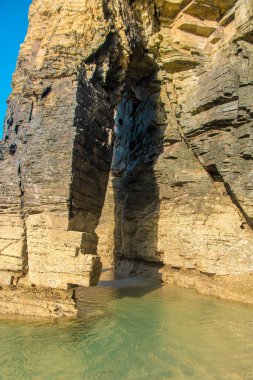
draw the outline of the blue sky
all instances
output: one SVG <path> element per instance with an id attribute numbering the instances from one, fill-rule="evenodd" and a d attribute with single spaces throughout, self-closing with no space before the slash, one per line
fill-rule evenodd
<path id="1" fill-rule="evenodd" d="M 0 138 L 1 140 L 3 129 L 3 125 L 6 108 L 6 101 L 11 91 L 11 87 L 12 75 L 15 70 L 20 45 L 24 40 L 26 34 L 28 23 L 28 10 L 32 0 L 0 0 L 0 44 L 1 48 L 0 59 Z"/>

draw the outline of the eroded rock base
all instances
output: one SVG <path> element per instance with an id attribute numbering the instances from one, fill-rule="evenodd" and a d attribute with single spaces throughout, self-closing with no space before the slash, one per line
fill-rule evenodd
<path id="1" fill-rule="evenodd" d="M 247 304 L 253 304 L 253 274 L 227 275 L 222 276 L 220 275 L 208 274 L 195 270 L 177 269 L 155 263 L 150 263 L 139 261 L 120 260 L 117 264 L 117 271 L 126 274 L 139 277 L 153 279 L 151 280 L 163 282 L 167 284 L 175 285 L 186 288 L 191 288 L 196 289 L 199 293 L 218 297 L 222 299 L 241 302 Z"/>
<path id="2" fill-rule="evenodd" d="M 179 285 L 177 286 L 188 288 L 194 288 L 200 293 L 214 296 L 228 300 L 236 301 L 248 304 L 253 304 L 253 274 L 237 275 L 230 275 L 220 276 L 218 275 L 210 276 L 197 271 L 185 270 L 176 270 L 165 268 L 163 271 L 163 280 L 165 283 Z"/>
<path id="3" fill-rule="evenodd" d="M 1 288 L 0 293 L 0 310 L 1 314 L 26 315 L 26 316 L 45 317 L 55 318 L 64 317 L 75 317 L 77 314 L 77 310 L 74 299 L 74 291 L 72 290 L 65 291 L 46 288 L 6 286 Z"/>

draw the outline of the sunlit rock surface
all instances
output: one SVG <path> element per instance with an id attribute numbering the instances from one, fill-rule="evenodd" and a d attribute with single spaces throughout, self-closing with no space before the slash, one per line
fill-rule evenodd
<path id="1" fill-rule="evenodd" d="M 196 287 L 196 277 L 204 275 L 208 283 L 229 276 L 243 288 L 243 278 L 253 273 L 253 173 L 252 169 L 253 149 L 252 135 L 253 115 L 253 6 L 251 0 L 159 0 L 147 1 L 34 0 L 29 13 L 30 24 L 25 42 L 22 46 L 13 80 L 13 92 L 9 99 L 3 140 L 0 144 L 0 284 L 5 285 L 66 289 L 75 285 L 95 285 L 99 278 L 102 260 L 104 266 L 118 266 L 120 270 L 135 274 L 156 275 L 165 281 Z M 221 281 L 220 296 L 226 297 L 226 281 Z M 211 293 L 210 286 L 203 285 L 202 290 Z"/>

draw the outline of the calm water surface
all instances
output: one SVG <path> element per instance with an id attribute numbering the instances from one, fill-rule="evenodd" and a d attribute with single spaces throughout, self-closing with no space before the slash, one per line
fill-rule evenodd
<path id="1" fill-rule="evenodd" d="M 119 280 L 112 284 L 114 288 L 99 287 L 80 291 L 79 295 L 80 315 L 76 320 L 59 320 L 55 321 L 31 319 L 0 318 L 0 379 L 7 380 L 17 379 L 58 380 L 90 380 L 160 379 L 231 380 L 253 380 L 253 307 L 246 306 L 199 295 L 193 291 L 167 286 L 156 288 L 150 285 Z"/>

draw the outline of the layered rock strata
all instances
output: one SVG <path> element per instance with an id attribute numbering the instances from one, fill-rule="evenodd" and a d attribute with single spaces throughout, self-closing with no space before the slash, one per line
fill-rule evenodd
<path id="1" fill-rule="evenodd" d="M 106 88 L 106 77 L 103 84 L 99 77 L 104 74 L 94 70 L 95 63 L 102 55 L 104 60 L 117 60 L 116 46 L 117 41 L 109 36 L 110 31 L 104 16 L 102 3 L 75 1 L 60 1 L 54 2 L 37 0 L 31 5 L 29 30 L 24 44 L 21 48 L 16 71 L 13 78 L 13 92 L 9 99 L 3 139 L 1 145 L 0 212 L 0 283 L 4 285 L 18 285 L 64 289 L 77 285 L 89 286 L 97 283 L 101 269 L 100 258 L 96 255 L 97 238 L 95 231 L 100 216 L 111 163 L 113 116 L 112 108 Z M 96 54 L 97 48 L 105 44 L 98 58 Z M 92 79 L 94 73 L 94 80 L 88 80 L 89 72 Z M 113 68 L 108 66 L 105 73 Z"/>
<path id="2" fill-rule="evenodd" d="M 146 50 L 140 62 L 150 59 L 153 72 L 148 74 L 145 66 L 138 79 L 135 74 L 142 67 L 137 60 L 132 59 L 129 80 L 132 88 L 124 92 L 118 105 L 115 120 L 115 144 L 111 175 L 104 208 L 97 231 L 100 237 L 98 251 L 106 266 L 115 263 L 120 270 L 130 273 L 161 278 L 166 282 L 177 283 L 231 299 L 233 292 L 225 290 L 230 286 L 223 276 L 231 276 L 231 283 L 240 283 L 239 290 L 234 298 L 246 301 L 243 286 L 252 278 L 243 276 L 253 271 L 252 236 L 252 215 L 251 210 L 253 203 L 252 180 L 252 141 L 251 137 L 253 96 L 251 92 L 253 40 L 253 10 L 251 1 L 158 1 L 148 2 L 134 1 L 132 5 L 132 13 L 138 22 Z M 214 285 L 217 281 L 220 290 L 216 291 Z"/>
<path id="3" fill-rule="evenodd" d="M 133 273 L 146 272 L 135 268 L 149 268 L 165 281 L 189 285 L 178 278 L 202 276 L 213 280 L 229 275 L 236 282 L 238 277 L 253 273 L 253 205 L 252 164 L 253 154 L 252 131 L 253 8 L 251 0 L 155 0 L 151 1 L 101 0 L 95 2 L 91 0 L 34 0 L 30 9 L 28 34 L 20 52 L 17 68 L 13 78 L 13 92 L 9 99 L 3 140 L 0 145 L 0 284 L 26 287 L 66 289 L 75 285 L 93 285 L 97 283 L 101 269 L 100 258 L 104 265 L 120 265 L 120 269 Z M 221 281 L 221 289 L 225 289 L 226 281 Z M 207 292 L 213 293 L 207 285 Z"/>

